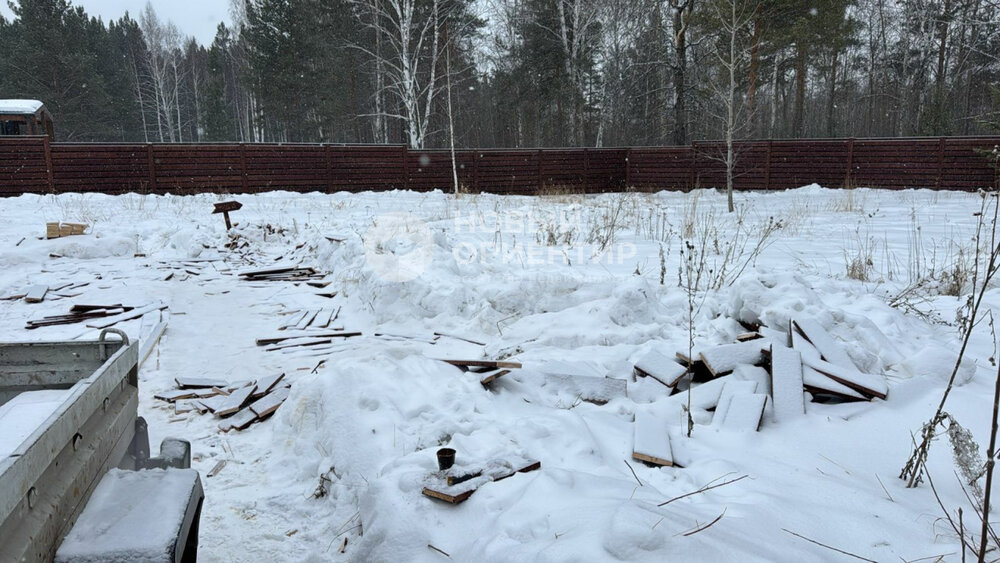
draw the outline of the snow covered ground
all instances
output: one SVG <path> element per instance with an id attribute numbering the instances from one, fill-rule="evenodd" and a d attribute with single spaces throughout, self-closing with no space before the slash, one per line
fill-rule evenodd
<path id="1" fill-rule="evenodd" d="M 28 285 L 88 282 L 73 299 L 50 295 L 44 302 L 0 301 L 0 340 L 15 341 L 97 337 L 80 324 L 24 330 L 26 320 L 65 313 L 72 303 L 144 305 L 161 299 L 170 306 L 168 331 L 140 373 L 140 412 L 148 421 L 154 450 L 166 435 L 189 439 L 206 491 L 199 550 L 206 561 L 446 561 L 495 561 L 832 560 L 842 556 L 794 534 L 874 560 L 960 559 L 959 543 L 944 523 L 929 486 L 907 491 L 897 476 L 910 450 L 911 436 L 934 411 L 958 349 L 956 284 L 968 288 L 972 240 L 982 200 L 978 194 L 920 191 L 828 190 L 815 186 L 775 193 L 737 194 L 741 213 L 726 214 L 724 195 L 716 192 L 527 197 L 409 193 L 241 195 L 232 240 L 211 205 L 223 196 L 27 196 L 0 200 L 0 291 L 10 294 Z M 632 459 L 632 421 L 636 409 L 662 405 L 671 390 L 647 377 L 633 381 L 632 365 L 652 350 L 668 357 L 688 348 L 688 291 L 701 271 L 695 296 L 694 347 L 728 343 L 745 330 L 738 321 L 785 329 L 791 316 L 813 318 L 840 342 L 858 368 L 888 381 L 888 400 L 837 405 L 806 402 L 807 415 L 778 423 L 768 410 L 759 433 L 731 432 L 711 424 L 712 413 L 695 408 L 692 438 L 683 436 L 682 419 L 669 420 L 675 468 L 651 467 Z M 272 418 L 241 432 L 220 433 L 212 415 L 175 415 L 171 405 L 152 398 L 181 375 L 244 381 L 283 371 L 293 385 L 290 397 Z M 435 451 L 444 445 L 455 448 L 459 465 L 517 455 L 541 460 L 541 469 L 484 485 L 465 503 L 452 506 L 421 495 L 423 479 L 436 469 Z M 973 336 L 966 370 L 946 409 L 985 445 L 991 411 L 993 338 L 985 324 Z M 342 306 L 337 324 L 365 334 L 327 348 L 266 352 L 254 339 L 273 334 L 294 310 Z M 593 405 L 545 373 L 605 375 L 628 380 L 628 396 Z M 933 448 L 928 466 L 945 506 L 974 515 L 957 482 L 950 446 L 943 438 Z M 323 290 L 302 284 L 242 281 L 235 273 L 276 264 L 316 267 L 333 282 Z M 490 388 L 438 358 L 515 360 L 525 365 Z M 92 223 L 89 235 L 40 241 L 46 220 Z M 208 257 L 226 261 L 190 274 L 178 262 Z M 745 476 L 738 482 L 657 506 L 708 484 Z M 426 342 L 436 332 L 485 343 L 485 347 L 448 336 Z M 1000 307 L 1000 293 L 990 290 L 985 303 Z M 228 462 L 217 476 L 204 477 L 221 459 Z M 314 498 L 322 474 L 328 495 Z M 121 326 L 138 337 L 139 320 Z M 376 331 L 415 338 L 378 338 Z M 315 294 L 337 290 L 332 300 Z"/>

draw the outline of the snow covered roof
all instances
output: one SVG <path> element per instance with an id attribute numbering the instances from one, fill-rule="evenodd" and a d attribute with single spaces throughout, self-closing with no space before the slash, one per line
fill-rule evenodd
<path id="1" fill-rule="evenodd" d="M 0 114 L 33 114 L 43 107 L 43 103 L 37 100 L 17 99 L 0 100 Z"/>

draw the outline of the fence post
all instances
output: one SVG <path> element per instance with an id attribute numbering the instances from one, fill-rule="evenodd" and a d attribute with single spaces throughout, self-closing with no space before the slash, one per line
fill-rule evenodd
<path id="1" fill-rule="evenodd" d="M 537 149 L 537 165 L 536 169 L 538 185 L 537 190 L 537 195 L 541 195 L 543 188 L 542 165 L 542 158 L 543 154 L 542 149 Z"/>
<path id="2" fill-rule="evenodd" d="M 697 142 L 692 140 L 691 147 L 691 153 L 690 176 L 688 191 L 694 190 L 696 184 L 696 180 L 697 150 Z"/>
<path id="3" fill-rule="evenodd" d="M 402 149 L 403 179 L 403 188 L 408 189 L 410 185 L 409 163 L 408 152 L 408 145 L 403 145 Z"/>
<path id="4" fill-rule="evenodd" d="M 244 193 L 249 193 L 248 184 L 246 158 L 245 143 L 240 142 L 239 145 L 240 165 L 241 185 Z"/>
<path id="5" fill-rule="evenodd" d="M 150 193 L 156 193 L 157 187 L 157 183 L 155 169 L 155 163 L 153 153 L 153 146 L 150 142 L 146 144 L 147 161 L 149 180 L 149 185 Z"/>
<path id="6" fill-rule="evenodd" d="M 332 193 L 332 166 L 331 161 L 332 157 L 331 154 L 332 148 L 330 144 L 326 143 L 324 146 L 324 150 L 326 173 L 326 185 L 327 193 Z"/>
<path id="7" fill-rule="evenodd" d="M 935 188 L 940 189 L 942 180 L 943 170 L 943 163 L 946 141 L 946 137 L 940 137 L 938 147 L 938 157 L 937 172 Z"/>
<path id="8" fill-rule="evenodd" d="M 852 183 L 853 152 L 855 138 L 852 137 L 847 140 L 847 162 L 844 186 L 846 188 L 850 188 Z"/>
<path id="9" fill-rule="evenodd" d="M 627 189 L 631 187 L 631 159 L 632 149 L 627 147 L 625 155 L 625 188 Z"/>
<path id="10" fill-rule="evenodd" d="M 472 187 L 474 193 L 479 193 L 479 162 L 481 154 L 479 150 L 472 150 L 473 164 L 473 168 Z"/>
<path id="11" fill-rule="evenodd" d="M 768 139 L 766 147 L 765 168 L 764 189 L 769 191 L 770 187 L 770 175 L 771 167 L 772 145 L 773 141 L 772 139 Z"/>
<path id="12" fill-rule="evenodd" d="M 53 170 L 51 152 L 51 147 L 49 138 L 46 135 L 43 139 L 43 147 L 46 166 L 48 188 L 51 194 L 55 192 L 53 177 L 54 177 Z"/>

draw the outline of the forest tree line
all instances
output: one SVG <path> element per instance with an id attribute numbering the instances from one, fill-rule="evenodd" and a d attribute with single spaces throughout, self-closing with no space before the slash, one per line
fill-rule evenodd
<path id="1" fill-rule="evenodd" d="M 153 6 L 105 23 L 66 0 L 14 0 L 12 20 L 0 18 L 0 98 L 30 98 L 43 100 L 55 117 L 57 139 L 67 141 L 405 143 L 412 147 L 626 146 L 686 144 L 696 139 L 997 134 L 1000 129 L 1000 4 L 994 0 L 438 0 L 232 0 L 232 26 L 220 24 L 212 44 L 203 46 L 157 15 Z"/>

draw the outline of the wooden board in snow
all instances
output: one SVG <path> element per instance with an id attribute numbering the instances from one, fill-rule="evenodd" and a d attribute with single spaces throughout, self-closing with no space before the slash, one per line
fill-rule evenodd
<path id="1" fill-rule="evenodd" d="M 227 432 L 231 430 L 243 430 L 256 420 L 257 420 L 258 416 L 253 410 L 248 407 L 240 411 L 235 415 L 219 423 L 220 430 Z"/>
<path id="2" fill-rule="evenodd" d="M 193 391 L 189 390 L 173 389 L 154 394 L 154 398 L 170 402 L 173 402 L 182 399 L 191 399 L 196 397 L 196 395 Z"/>
<path id="3" fill-rule="evenodd" d="M 261 419 L 274 413 L 287 398 L 290 392 L 290 388 L 281 388 L 272 392 L 251 404 L 249 408 Z"/>
<path id="4" fill-rule="evenodd" d="M 825 361 L 842 367 L 857 370 L 856 366 L 841 346 L 819 323 L 812 319 L 801 318 L 792 320 L 793 328 L 803 335 L 819 352 Z"/>
<path id="5" fill-rule="evenodd" d="M 276 389 L 279 383 L 284 379 L 285 375 L 284 373 L 279 373 L 261 378 L 257 382 L 257 389 L 253 395 L 253 398 L 258 398 Z"/>
<path id="6" fill-rule="evenodd" d="M 718 406 L 722 391 L 726 384 L 731 378 L 730 376 L 724 376 L 701 384 L 694 385 L 690 390 L 690 401 L 692 409 L 710 410 Z M 682 391 L 666 399 L 666 403 L 686 407 L 688 403 L 688 391 Z"/>
<path id="7" fill-rule="evenodd" d="M 245 387 L 233 391 L 214 411 L 217 416 L 225 416 L 233 414 L 240 410 L 256 389 L 256 385 L 252 384 Z"/>
<path id="8" fill-rule="evenodd" d="M 747 395 L 754 394 L 757 389 L 757 383 L 753 381 L 747 381 L 737 380 L 730 378 L 722 389 L 712 422 L 714 426 L 721 426 L 725 419 L 734 397 L 740 395 Z"/>
<path id="9" fill-rule="evenodd" d="M 28 288 L 25 292 L 24 301 L 30 303 L 38 303 L 43 301 L 50 288 L 45 285 L 35 285 Z"/>
<path id="10" fill-rule="evenodd" d="M 487 386 L 491 384 L 496 380 L 512 372 L 508 369 L 502 369 L 483 373 L 480 381 L 482 385 Z"/>
<path id="11" fill-rule="evenodd" d="M 663 466 L 673 466 L 673 459 L 667 426 L 661 419 L 654 414 L 646 410 L 637 410 L 635 414 L 634 428 L 633 458 L 642 461 Z"/>
<path id="12" fill-rule="evenodd" d="M 806 390 L 813 394 L 828 395 L 847 401 L 864 401 L 869 399 L 860 393 L 836 381 L 808 366 L 803 364 L 802 368 L 803 376 L 803 385 Z"/>
<path id="13" fill-rule="evenodd" d="M 166 309 L 167 305 L 161 302 L 157 302 L 113 317 L 107 317 L 99 322 L 89 323 L 86 326 L 90 328 L 101 329 L 109 327 L 120 322 L 133 319 L 138 318 L 151 311 L 162 309 Z"/>
<path id="14" fill-rule="evenodd" d="M 744 431 L 758 431 L 766 404 L 768 395 L 754 393 L 750 394 L 737 394 L 733 396 L 722 423 L 722 428 L 727 430 Z"/>
<path id="15" fill-rule="evenodd" d="M 634 365 L 635 375 L 642 377 L 649 377 L 669 387 L 674 387 L 688 371 L 686 367 L 654 351 L 650 351 L 637 361 Z"/>
<path id="16" fill-rule="evenodd" d="M 760 363 L 763 358 L 763 349 L 769 348 L 770 342 L 765 339 L 757 339 L 749 341 L 709 348 L 702 351 L 699 356 L 702 361 L 709 371 L 716 377 L 732 372 L 740 364 L 753 365 Z"/>
<path id="17" fill-rule="evenodd" d="M 888 385 L 881 376 L 863 373 L 854 368 L 845 367 L 820 360 L 803 358 L 803 363 L 838 382 L 864 394 L 885 400 L 888 393 Z"/>
<path id="18" fill-rule="evenodd" d="M 448 363 L 457 367 L 464 368 L 482 367 L 489 368 L 512 368 L 519 369 L 523 366 L 520 362 L 506 361 L 478 360 L 459 360 L 441 359 L 441 361 Z"/>
<path id="19" fill-rule="evenodd" d="M 775 418 L 779 421 L 789 420 L 804 414 L 805 410 L 803 390 L 803 376 L 801 356 L 798 351 L 774 344 L 771 353 L 771 391 Z"/>
<path id="20" fill-rule="evenodd" d="M 218 387 L 224 387 L 228 384 L 226 382 L 214 379 L 206 378 L 183 376 L 174 377 L 174 380 L 178 387 L 184 389 L 194 389 Z"/>

